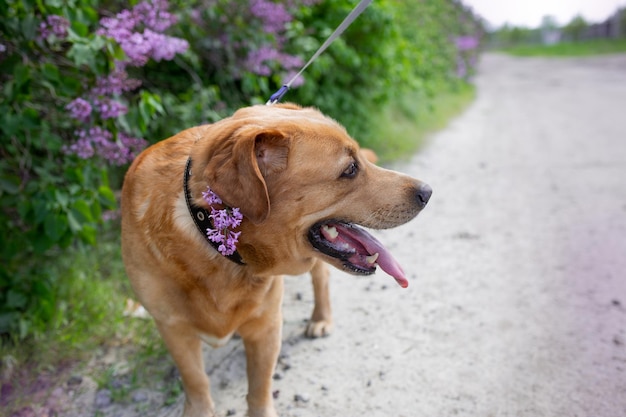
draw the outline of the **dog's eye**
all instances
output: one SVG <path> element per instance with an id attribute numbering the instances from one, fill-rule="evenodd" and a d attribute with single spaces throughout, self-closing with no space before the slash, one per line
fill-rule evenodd
<path id="1" fill-rule="evenodd" d="M 343 172 L 341 175 L 342 178 L 354 178 L 358 172 L 358 165 L 356 162 L 352 162 Z"/>

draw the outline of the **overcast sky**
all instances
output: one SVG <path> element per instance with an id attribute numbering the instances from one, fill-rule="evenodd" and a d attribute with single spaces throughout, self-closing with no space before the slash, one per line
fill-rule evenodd
<path id="1" fill-rule="evenodd" d="M 461 0 L 465 4 L 471 6 L 476 14 L 480 15 L 496 28 L 507 22 L 516 26 L 536 27 L 540 25 L 543 16 L 548 15 L 554 16 L 560 25 L 568 24 L 576 15 L 581 14 L 588 22 L 601 22 L 611 15 L 618 7 L 626 7 L 626 0 Z"/>

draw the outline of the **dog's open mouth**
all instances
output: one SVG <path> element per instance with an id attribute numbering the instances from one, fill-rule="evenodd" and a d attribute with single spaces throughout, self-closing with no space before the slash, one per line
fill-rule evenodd
<path id="1" fill-rule="evenodd" d="M 399 285 L 405 289 L 408 285 L 408 281 L 402 269 L 398 263 L 380 241 L 364 230 L 353 224 L 334 220 L 316 223 L 309 231 L 309 239 L 314 248 L 326 255 L 341 261 L 344 269 L 348 272 L 359 275 L 370 275 L 376 271 L 376 266 L 380 266 L 385 272 L 395 278 Z"/>

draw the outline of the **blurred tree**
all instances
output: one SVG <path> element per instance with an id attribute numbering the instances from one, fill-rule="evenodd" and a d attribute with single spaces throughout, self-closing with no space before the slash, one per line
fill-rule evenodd
<path id="1" fill-rule="evenodd" d="M 579 41 L 583 39 L 584 33 L 587 27 L 587 23 L 581 15 L 577 15 L 566 25 L 562 28 L 564 37 L 568 40 L 575 41 Z"/>

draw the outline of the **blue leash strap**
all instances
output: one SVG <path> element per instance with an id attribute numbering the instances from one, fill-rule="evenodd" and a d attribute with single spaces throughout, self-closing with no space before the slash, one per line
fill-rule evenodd
<path id="1" fill-rule="evenodd" d="M 333 41 L 342 34 L 345 30 L 369 5 L 373 0 L 361 0 L 358 4 L 342 22 L 309 60 L 298 73 L 279 89 L 276 93 L 272 94 L 266 105 L 271 105 L 281 100 L 283 97 L 291 87 L 291 85 L 319 55 L 324 52 Z"/>

